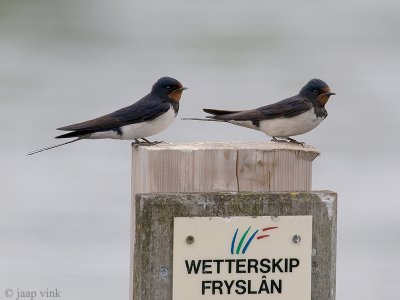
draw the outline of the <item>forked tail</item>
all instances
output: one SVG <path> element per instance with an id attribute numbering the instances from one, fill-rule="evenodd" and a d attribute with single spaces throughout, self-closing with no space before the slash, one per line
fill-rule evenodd
<path id="1" fill-rule="evenodd" d="M 227 120 L 223 120 L 218 117 L 221 116 L 222 116 L 240 112 L 241 111 L 232 111 L 224 110 L 210 109 L 204 108 L 203 111 L 211 115 L 206 116 L 206 118 L 182 118 L 182 120 L 190 120 L 207 121 L 211 121 L 224 122 Z"/>
<path id="2" fill-rule="evenodd" d="M 35 154 L 48 150 L 58 147 L 75 142 L 81 139 L 80 137 L 78 138 L 77 138 L 73 140 L 60 144 L 55 145 L 48 147 L 32 151 L 27 154 L 27 155 L 31 155 Z"/>

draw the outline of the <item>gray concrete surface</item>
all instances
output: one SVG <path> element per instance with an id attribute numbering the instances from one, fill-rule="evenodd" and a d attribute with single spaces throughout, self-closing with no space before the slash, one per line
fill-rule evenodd
<path id="1" fill-rule="evenodd" d="M 136 219 L 135 262 L 133 272 L 134 276 L 131 282 L 133 295 L 132 300 L 172 300 L 173 217 L 184 217 L 199 216 L 208 217 L 217 216 L 221 217 L 238 216 L 256 216 L 313 215 L 313 231 L 312 246 L 313 250 L 312 265 L 312 300 L 335 300 L 336 268 L 336 243 L 337 197 L 336 193 L 328 191 L 314 191 L 316 192 L 268 193 L 198 193 L 164 194 L 136 194 Z"/>

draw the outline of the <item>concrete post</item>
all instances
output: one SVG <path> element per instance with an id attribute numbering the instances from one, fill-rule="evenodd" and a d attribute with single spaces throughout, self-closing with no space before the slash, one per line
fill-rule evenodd
<path id="1" fill-rule="evenodd" d="M 311 165 L 314 158 L 319 155 L 318 149 L 283 143 L 194 143 L 196 144 L 164 145 L 133 148 L 133 178 L 131 263 L 130 299 L 151 300 L 155 299 L 172 300 L 173 217 L 209 216 L 280 216 L 313 215 L 312 255 L 312 300 L 335 300 L 336 226 L 336 194 L 328 191 L 311 192 Z"/>

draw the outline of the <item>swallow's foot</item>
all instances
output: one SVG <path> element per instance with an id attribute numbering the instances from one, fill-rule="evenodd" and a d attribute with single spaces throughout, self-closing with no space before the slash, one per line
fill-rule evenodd
<path id="1" fill-rule="evenodd" d="M 149 146 L 151 146 L 159 144 L 164 143 L 163 141 L 153 141 L 155 142 L 150 142 L 146 144 Z"/>
<path id="2" fill-rule="evenodd" d="M 136 150 L 139 146 L 147 146 L 148 144 L 148 142 L 137 140 L 139 139 L 135 139 L 133 143 L 132 141 L 131 145 L 135 147 Z"/>
<path id="3" fill-rule="evenodd" d="M 275 137 L 272 137 L 271 141 L 274 142 L 283 143 L 281 142 L 287 143 L 287 141 L 285 140 L 279 140 Z"/>
<path id="4" fill-rule="evenodd" d="M 152 143 L 150 141 L 145 138 L 141 138 L 143 141 L 147 143 Z"/>
<path id="5" fill-rule="evenodd" d="M 154 141 L 152 142 L 144 138 L 141 138 L 141 140 L 137 139 L 134 139 L 134 142 L 130 145 L 135 146 L 136 150 L 139 146 L 151 146 L 163 143 L 166 143 L 163 141 Z"/>
<path id="6" fill-rule="evenodd" d="M 305 143 L 303 142 L 299 142 L 293 139 L 288 137 L 289 138 L 285 138 L 290 142 L 288 143 L 291 143 L 299 145 L 305 146 Z"/>
<path id="7" fill-rule="evenodd" d="M 135 139 L 134 142 L 131 143 L 131 146 L 135 146 L 139 144 L 141 142 L 139 140 Z"/>
<path id="8" fill-rule="evenodd" d="M 164 141 L 154 141 L 152 142 L 144 138 L 141 139 L 144 140 L 143 145 L 146 146 L 151 146 L 156 145 L 162 143 L 164 143 Z"/>

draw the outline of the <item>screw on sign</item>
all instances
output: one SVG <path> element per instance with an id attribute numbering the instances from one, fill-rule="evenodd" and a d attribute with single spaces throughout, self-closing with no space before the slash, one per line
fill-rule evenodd
<path id="1" fill-rule="evenodd" d="M 295 244 L 296 242 L 296 244 L 301 242 L 301 236 L 296 234 L 296 235 L 293 236 L 292 240 Z"/>
<path id="2" fill-rule="evenodd" d="M 186 243 L 189 244 L 193 244 L 194 242 L 194 237 L 191 235 L 190 235 L 186 237 Z"/>

